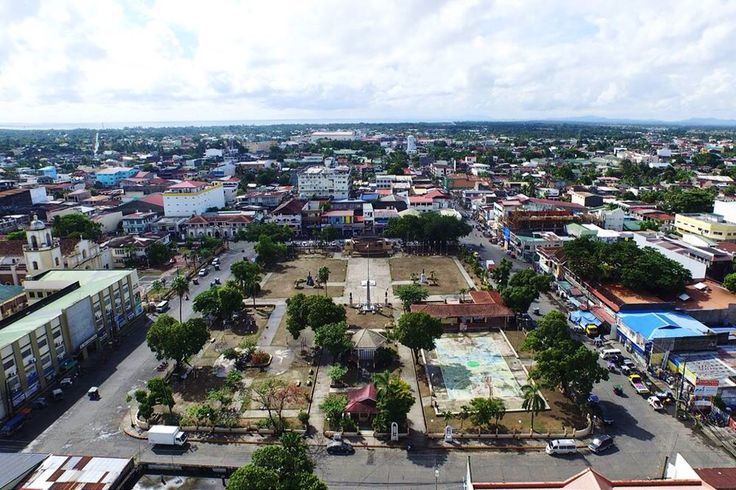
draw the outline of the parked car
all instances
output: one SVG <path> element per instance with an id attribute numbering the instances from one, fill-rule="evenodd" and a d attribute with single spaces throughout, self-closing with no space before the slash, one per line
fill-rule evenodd
<path id="1" fill-rule="evenodd" d="M 64 377 L 66 378 L 62 378 L 60 382 L 60 386 L 63 388 L 72 386 L 73 384 L 73 382 L 71 378 L 69 377 Z"/>
<path id="2" fill-rule="evenodd" d="M 214 263 L 214 268 L 216 271 L 220 271 L 221 270 L 220 267 L 219 263 L 215 264 Z"/>
<path id="3" fill-rule="evenodd" d="M 32 408 L 38 409 L 42 409 L 47 407 L 48 406 L 48 402 L 46 398 L 44 397 L 40 397 L 35 400 L 34 400 L 32 404 Z"/>
<path id="4" fill-rule="evenodd" d="M 611 425 L 614 423 L 614 419 L 608 409 L 605 405 L 600 403 L 596 403 L 592 408 L 593 415 L 606 425 Z"/>
<path id="5" fill-rule="evenodd" d="M 205 267 L 198 272 L 198 276 L 203 277 L 207 275 L 208 273 L 208 271 Z"/>
<path id="6" fill-rule="evenodd" d="M 650 396 L 647 400 L 649 404 L 653 409 L 657 411 L 661 411 L 664 410 L 664 406 L 662 404 L 660 400 L 657 396 Z"/>
<path id="7" fill-rule="evenodd" d="M 599 435 L 594 438 L 588 445 L 588 447 L 592 452 L 597 454 L 606 450 L 614 446 L 613 438 L 609 435 Z"/>
<path id="8" fill-rule="evenodd" d="M 51 394 L 54 401 L 59 401 L 64 399 L 64 394 L 63 390 L 57 388 L 57 389 L 52 390 Z"/>
<path id="9" fill-rule="evenodd" d="M 344 441 L 332 441 L 327 445 L 326 450 L 328 454 L 339 455 L 349 455 L 354 454 L 355 450 L 350 442 Z"/>
<path id="10" fill-rule="evenodd" d="M 218 278 L 220 277 L 218 277 L 214 279 L 215 284 L 220 285 L 221 283 L 220 279 Z"/>

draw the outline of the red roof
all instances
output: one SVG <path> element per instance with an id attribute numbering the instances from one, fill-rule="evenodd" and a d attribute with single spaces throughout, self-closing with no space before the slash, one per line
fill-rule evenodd
<path id="1" fill-rule="evenodd" d="M 162 207 L 164 206 L 163 199 L 163 195 L 160 193 L 154 193 L 143 197 L 139 200 L 147 203 L 156 205 Z"/>
<path id="2" fill-rule="evenodd" d="M 415 304 L 411 306 L 411 312 L 424 312 L 434 317 L 441 318 L 476 317 L 492 318 L 511 317 L 515 314 L 508 307 L 498 304 L 478 304 L 464 303 L 462 304 Z"/>
<path id="3" fill-rule="evenodd" d="M 469 292 L 474 304 L 502 304 L 502 301 L 500 295 L 497 291 L 479 291 L 473 290 Z"/>
<path id="4" fill-rule="evenodd" d="M 171 186 L 170 185 L 169 189 L 181 189 L 196 188 L 205 186 L 206 184 L 205 182 L 188 180 L 186 180 Z"/>
<path id="5" fill-rule="evenodd" d="M 736 490 L 736 468 L 728 467 L 724 467 L 720 468 L 694 468 L 695 472 L 707 483 L 717 490 Z"/>
<path id="6" fill-rule="evenodd" d="M 344 411 L 346 413 L 367 413 L 372 414 L 377 413 L 376 404 L 376 391 L 374 383 L 370 383 L 359 389 L 349 390 L 347 393 L 348 402 Z"/>

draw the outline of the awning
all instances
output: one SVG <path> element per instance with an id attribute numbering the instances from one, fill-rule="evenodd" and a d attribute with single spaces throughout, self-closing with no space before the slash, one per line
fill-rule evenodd
<path id="1" fill-rule="evenodd" d="M 575 323 L 584 326 L 589 324 L 593 324 L 597 326 L 603 323 L 594 315 L 591 312 L 579 310 L 574 310 L 569 315 L 569 319 Z"/>

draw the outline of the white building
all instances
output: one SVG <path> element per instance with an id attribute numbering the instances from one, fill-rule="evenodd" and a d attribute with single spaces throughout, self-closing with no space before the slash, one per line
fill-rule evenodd
<path id="1" fill-rule="evenodd" d="M 65 243 L 54 237 L 51 229 L 46 226 L 44 222 L 35 217 L 26 231 L 26 244 L 22 247 L 28 276 L 34 276 L 46 271 L 56 269 L 99 269 L 103 267 L 103 262 L 100 247 L 95 241 L 86 239 L 72 240 L 74 246 L 68 247 L 70 241 L 66 239 Z"/>
<path id="2" fill-rule="evenodd" d="M 412 175 L 376 174 L 375 179 L 376 189 L 394 189 L 397 184 L 401 184 L 397 187 L 407 189 L 411 187 L 413 180 Z"/>
<path id="3" fill-rule="evenodd" d="M 626 214 L 620 207 L 612 210 L 601 209 L 595 212 L 595 213 L 601 220 L 604 229 L 618 231 L 623 231 L 624 222 Z"/>
<path id="4" fill-rule="evenodd" d="M 170 187 L 163 193 L 164 207 L 164 213 L 166 217 L 178 216 L 177 217 L 201 214 L 212 208 L 223 208 L 225 205 L 225 196 L 222 182 L 214 182 L 210 183 L 195 181 L 184 181 Z"/>
<path id="5" fill-rule="evenodd" d="M 351 184 L 349 168 L 344 166 L 333 167 L 335 168 L 321 167 L 310 167 L 298 175 L 298 183 L 299 197 L 304 199 L 315 198 L 321 198 L 344 199 L 348 198 Z"/>
<path id="6" fill-rule="evenodd" d="M 407 149 L 406 150 L 408 154 L 416 153 L 417 151 L 416 143 L 416 139 L 413 135 L 409 135 L 408 137 L 407 135 L 406 145 Z"/>
<path id="7" fill-rule="evenodd" d="M 357 135 L 355 131 L 317 131 L 312 133 L 309 139 L 313 143 L 317 142 L 321 140 L 342 141 L 349 141 L 357 139 Z"/>
<path id="8" fill-rule="evenodd" d="M 732 223 L 736 223 L 736 200 L 715 200 L 714 205 L 713 213 L 719 215 L 723 216 L 726 221 Z"/>
<path id="9" fill-rule="evenodd" d="M 236 177 L 231 176 L 229 177 L 225 177 L 218 179 L 222 183 L 224 191 L 225 201 L 229 204 L 235 202 L 237 194 L 238 189 L 240 184 L 240 180 Z"/>

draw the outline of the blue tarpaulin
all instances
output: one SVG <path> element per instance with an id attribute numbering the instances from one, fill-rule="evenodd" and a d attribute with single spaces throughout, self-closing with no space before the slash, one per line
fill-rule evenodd
<path id="1" fill-rule="evenodd" d="M 597 326 L 601 325 L 602 322 L 594 315 L 589 311 L 575 310 L 569 313 L 568 318 L 573 322 L 579 325 L 584 326 L 589 324 L 593 324 Z"/>

